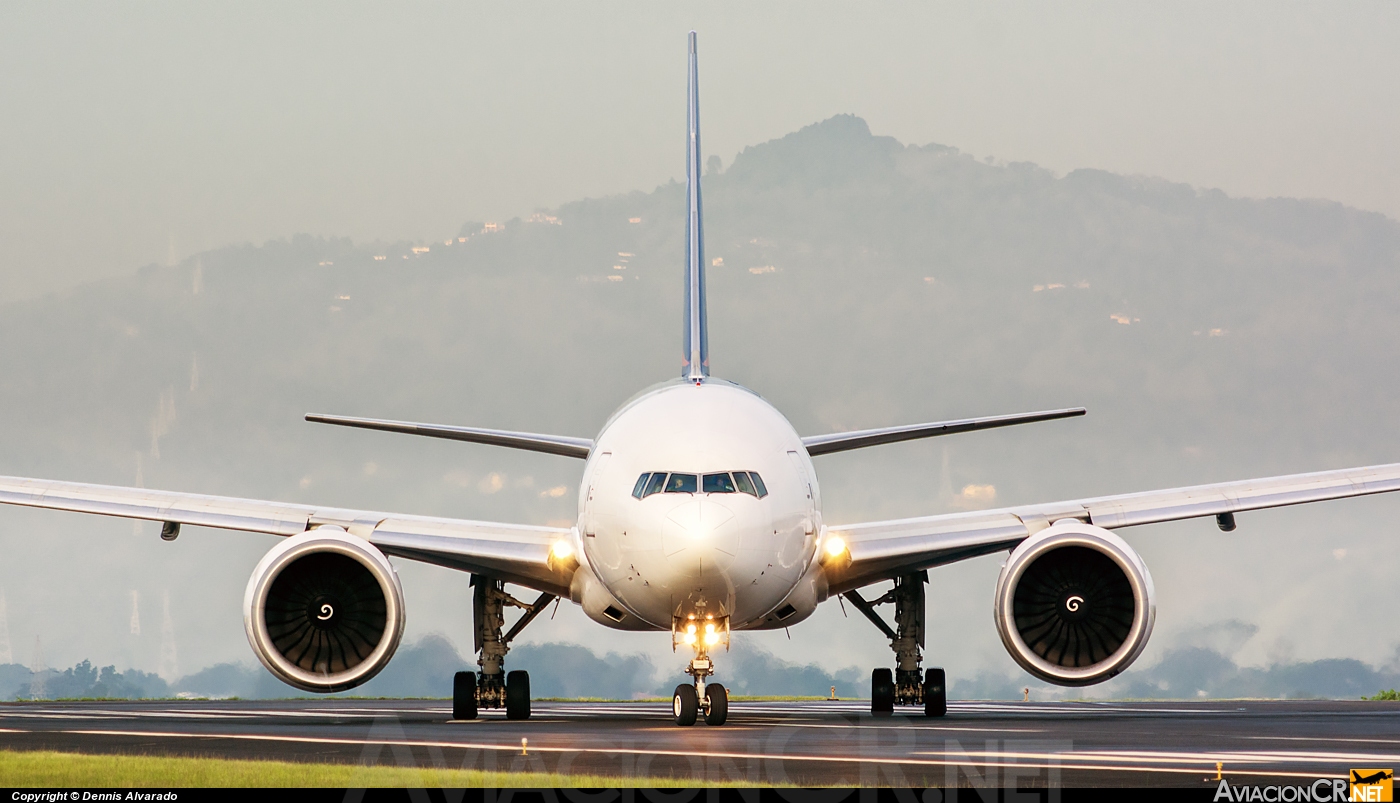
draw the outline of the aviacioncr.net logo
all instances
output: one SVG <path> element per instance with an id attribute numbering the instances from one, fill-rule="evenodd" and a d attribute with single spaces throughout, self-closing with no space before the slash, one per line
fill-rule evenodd
<path id="1" fill-rule="evenodd" d="M 1227 801 L 1231 803 L 1249 803 L 1261 801 L 1265 803 L 1342 803 L 1348 800 L 1348 781 L 1344 779 L 1323 779 L 1314 780 L 1310 785 L 1287 786 L 1273 785 L 1268 786 L 1248 785 L 1233 786 L 1226 780 L 1219 781 L 1213 801 Z"/>

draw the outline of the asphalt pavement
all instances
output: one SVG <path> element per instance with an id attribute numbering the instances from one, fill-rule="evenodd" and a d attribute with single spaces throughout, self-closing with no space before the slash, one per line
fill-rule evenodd
<path id="1" fill-rule="evenodd" d="M 1320 777 L 1344 777 L 1351 767 L 1400 767 L 1400 703 L 1357 701 L 1064 702 L 1060 703 L 951 702 L 947 717 L 932 719 L 911 708 L 883 718 L 872 717 L 865 701 L 732 702 L 727 725 L 675 727 L 667 703 L 535 702 L 530 720 L 509 722 L 500 711 L 485 711 L 477 721 L 451 722 L 447 701 L 329 699 L 269 701 L 26 702 L 0 704 L 0 747 L 100 753 L 187 755 L 455 768 L 599 773 L 622 778 L 672 777 L 806 785 L 1181 786 L 1214 786 L 1218 766 L 1231 783 L 1304 783 Z"/>

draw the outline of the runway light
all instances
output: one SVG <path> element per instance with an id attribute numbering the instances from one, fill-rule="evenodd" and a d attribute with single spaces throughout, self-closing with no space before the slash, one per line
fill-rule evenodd
<path id="1" fill-rule="evenodd" d="M 831 536 L 827 541 L 825 545 L 825 549 L 828 555 L 833 558 L 841 556 L 847 549 L 845 541 L 838 536 Z"/>

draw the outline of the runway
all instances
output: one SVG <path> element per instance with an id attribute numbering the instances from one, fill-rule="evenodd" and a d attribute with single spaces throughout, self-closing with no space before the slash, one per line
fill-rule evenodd
<path id="1" fill-rule="evenodd" d="M 952 702 L 947 717 L 929 720 L 912 709 L 885 719 L 870 716 L 867 702 L 733 702 L 724 727 L 674 727 L 666 703 L 534 702 L 532 719 L 513 723 L 494 710 L 471 722 L 450 722 L 447 702 L 340 700 L 27 703 L 0 703 L 0 744 L 10 749 L 49 749 L 95 753 L 166 754 L 485 769 L 600 773 L 627 778 L 654 776 L 770 783 L 862 785 L 1179 786 L 1213 786 L 1218 761 L 1231 783 L 1304 783 L 1320 777 L 1344 777 L 1351 767 L 1400 767 L 1400 703 L 1351 701 L 1217 701 L 1194 703 L 1040 703 Z"/>

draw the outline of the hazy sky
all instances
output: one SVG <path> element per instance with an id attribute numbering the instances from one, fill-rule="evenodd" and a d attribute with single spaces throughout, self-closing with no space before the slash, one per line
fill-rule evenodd
<path id="1" fill-rule="evenodd" d="M 582 197 L 645 189 L 683 174 L 685 31 L 700 30 L 704 145 L 728 164 L 737 150 L 844 111 L 862 115 L 876 132 L 914 143 L 940 142 L 983 157 L 1033 161 L 1060 172 L 1086 166 L 1156 175 L 1251 196 L 1315 196 L 1400 216 L 1400 7 L 1393 3 L 815 3 L 706 3 L 700 11 L 654 2 L 414 4 L 8 3 L 0 15 L 0 301 L 239 241 L 258 242 L 299 232 L 357 238 L 432 239 L 453 233 L 463 221 L 501 219 Z"/>

